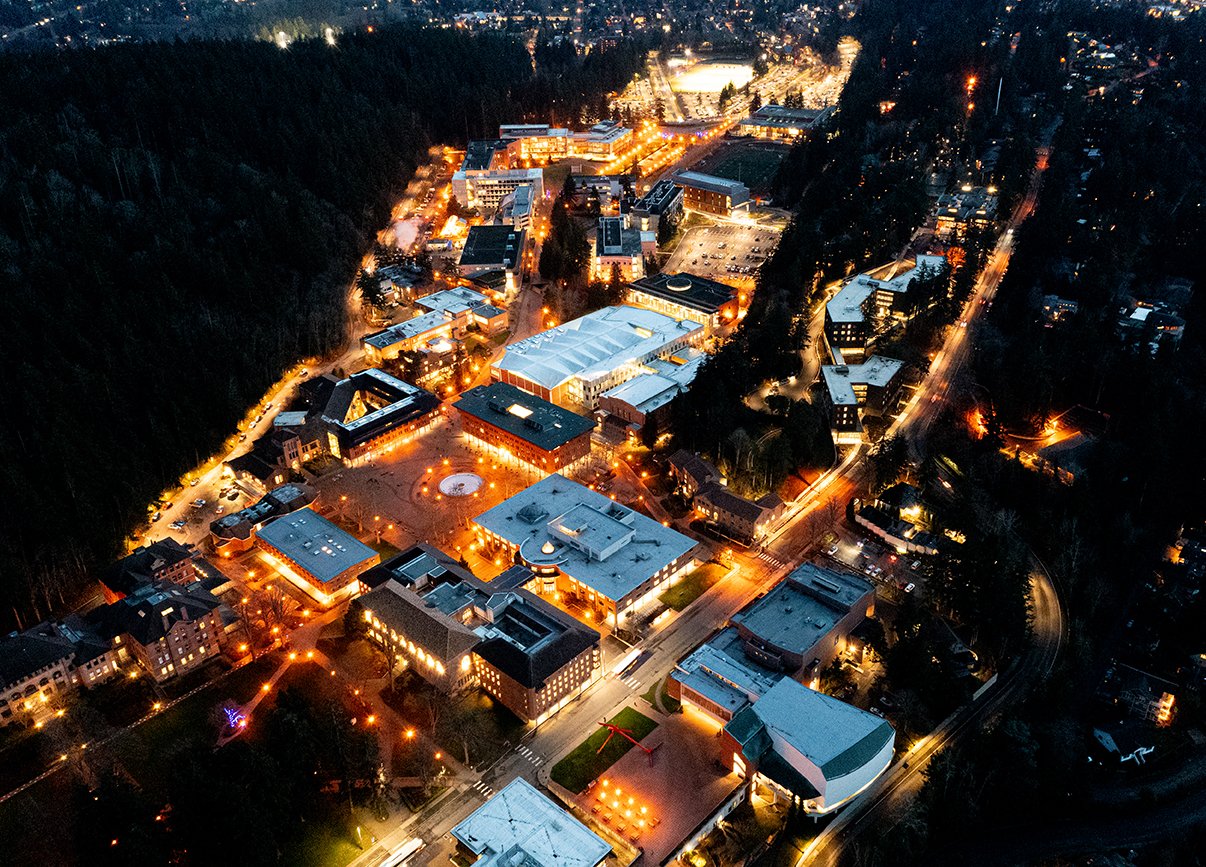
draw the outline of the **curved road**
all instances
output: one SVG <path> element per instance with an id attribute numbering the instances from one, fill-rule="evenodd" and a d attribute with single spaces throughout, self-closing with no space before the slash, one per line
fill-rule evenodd
<path id="1" fill-rule="evenodd" d="M 845 843 L 872 825 L 895 824 L 924 781 L 924 771 L 934 756 L 959 736 L 1022 696 L 1031 683 L 1049 676 L 1064 638 L 1066 627 L 1060 600 L 1052 579 L 1042 563 L 1035 558 L 1031 581 L 1031 599 L 1034 615 L 1032 648 L 1006 671 L 978 702 L 964 706 L 922 739 L 858 800 L 836 816 L 802 853 L 797 864 L 837 865 L 840 861 Z M 994 298 L 1012 253 L 1015 228 L 1033 212 L 1047 158 L 1047 148 L 1040 148 L 1026 196 L 1016 208 L 981 273 L 959 323 L 952 328 L 919 389 L 888 430 L 888 435 L 899 433 L 920 439 L 938 415 L 951 386 L 969 357 L 974 326 Z"/>

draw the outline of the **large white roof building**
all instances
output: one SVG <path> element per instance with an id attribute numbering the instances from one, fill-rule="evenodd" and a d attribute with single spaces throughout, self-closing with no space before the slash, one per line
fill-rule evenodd
<path id="1" fill-rule="evenodd" d="M 546 867 L 596 867 L 612 852 L 610 845 L 584 825 L 543 795 L 524 779 L 517 778 L 497 793 L 451 831 L 458 842 L 480 858 L 476 867 L 511 867 L 515 865 Z"/>
<path id="2" fill-rule="evenodd" d="M 493 365 L 493 377 L 558 404 L 595 408 L 602 393 L 638 375 L 646 363 L 656 358 L 665 358 L 704 337 L 704 327 L 696 322 L 675 319 L 654 311 L 621 304 L 599 310 L 511 345 L 502 358 Z"/>
<path id="3" fill-rule="evenodd" d="M 695 541 L 656 521 L 582 485 L 552 474 L 474 519 L 484 545 L 503 545 L 532 570 L 534 580 L 527 585 L 543 595 L 571 595 L 598 621 L 612 622 L 641 606 L 651 592 L 664 592 L 684 566 L 690 563 L 696 547 Z"/>

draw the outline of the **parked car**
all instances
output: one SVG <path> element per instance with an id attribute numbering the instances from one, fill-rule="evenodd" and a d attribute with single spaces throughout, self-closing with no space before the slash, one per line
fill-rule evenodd
<path id="1" fill-rule="evenodd" d="M 914 591 L 916 587 L 915 583 L 909 582 L 905 587 L 905 592 L 910 593 Z"/>

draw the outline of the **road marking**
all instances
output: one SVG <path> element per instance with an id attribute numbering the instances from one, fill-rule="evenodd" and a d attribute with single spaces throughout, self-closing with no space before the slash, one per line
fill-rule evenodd
<path id="1" fill-rule="evenodd" d="M 472 788 L 485 798 L 488 800 L 494 795 L 494 791 L 491 787 L 480 780 L 478 780 L 473 784 Z"/>

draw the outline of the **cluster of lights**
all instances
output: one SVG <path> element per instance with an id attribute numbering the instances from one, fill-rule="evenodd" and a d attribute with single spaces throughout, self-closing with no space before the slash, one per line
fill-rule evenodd
<path id="1" fill-rule="evenodd" d="M 620 833 L 625 833 L 634 838 L 656 823 L 655 819 L 650 815 L 648 805 L 638 802 L 632 794 L 625 795 L 623 788 L 617 785 L 613 787 L 608 779 L 603 779 L 596 797 L 598 803 L 592 810 L 600 815 L 603 821 L 612 826 Z"/>

